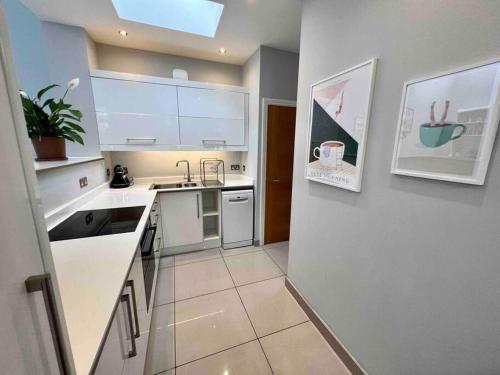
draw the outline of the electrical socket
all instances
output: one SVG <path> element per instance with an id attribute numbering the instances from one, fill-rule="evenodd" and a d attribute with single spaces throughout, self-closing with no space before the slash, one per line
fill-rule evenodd
<path id="1" fill-rule="evenodd" d="M 79 179 L 80 188 L 84 188 L 84 187 L 88 186 L 88 180 L 86 176 Z"/>
<path id="2" fill-rule="evenodd" d="M 231 165 L 231 169 L 232 171 L 234 170 L 239 171 L 240 169 L 240 165 L 236 164 L 237 165 Z"/>

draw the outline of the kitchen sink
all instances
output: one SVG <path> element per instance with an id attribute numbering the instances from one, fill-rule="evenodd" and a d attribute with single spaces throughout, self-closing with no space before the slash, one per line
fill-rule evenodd
<path id="1" fill-rule="evenodd" d="M 197 187 L 198 185 L 197 183 L 191 182 L 187 182 L 185 183 L 178 183 L 158 184 L 153 184 L 151 187 L 152 190 L 167 189 L 173 189 L 184 188 Z"/>

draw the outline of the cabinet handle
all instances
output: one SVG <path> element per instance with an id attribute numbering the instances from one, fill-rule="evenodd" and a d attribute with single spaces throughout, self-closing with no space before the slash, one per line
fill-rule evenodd
<path id="1" fill-rule="evenodd" d="M 26 289 L 28 293 L 32 293 L 41 291 L 43 295 L 46 310 L 52 338 L 55 350 L 60 374 L 65 375 L 69 375 L 70 373 L 68 364 L 63 347 L 63 344 L 61 330 L 61 326 L 58 317 L 57 308 L 51 281 L 51 277 L 49 273 L 29 277 L 25 282 Z"/>
<path id="2" fill-rule="evenodd" d="M 140 329 L 139 325 L 138 314 L 136 296 L 134 282 L 133 280 L 128 280 L 126 284 L 126 286 L 131 288 L 132 294 L 132 303 L 134 308 L 135 324 L 136 330 L 135 335 L 136 339 L 140 337 Z"/>
<path id="3" fill-rule="evenodd" d="M 197 215 L 198 219 L 200 218 L 199 203 L 199 194 L 196 194 L 197 208 Z"/>
<path id="4" fill-rule="evenodd" d="M 132 314 L 129 294 L 126 294 L 121 296 L 121 302 L 125 302 L 126 303 L 128 319 L 129 326 L 131 334 L 130 337 L 131 335 L 132 350 L 130 350 L 128 354 L 128 358 L 136 357 L 137 353 L 136 344 L 135 340 L 135 336 L 133 332 L 134 326 L 133 328 Z"/>
<path id="5" fill-rule="evenodd" d="M 237 197 L 239 198 L 234 198 L 227 200 L 230 202 L 244 202 L 248 201 L 248 198 L 243 198 Z"/>
<path id="6" fill-rule="evenodd" d="M 226 144 L 226 140 L 214 140 L 204 139 L 203 141 L 202 139 L 202 144 L 221 144 L 225 145 Z"/>
<path id="7" fill-rule="evenodd" d="M 147 142 L 156 143 L 157 138 L 139 137 L 129 137 L 125 139 L 127 139 L 127 142 L 135 142 L 133 141 L 140 142 Z"/>

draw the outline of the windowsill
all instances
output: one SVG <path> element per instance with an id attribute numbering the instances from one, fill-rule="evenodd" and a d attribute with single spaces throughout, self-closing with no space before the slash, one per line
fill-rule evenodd
<path id="1" fill-rule="evenodd" d="M 40 162 L 34 161 L 34 165 L 35 171 L 43 171 L 56 168 L 61 168 L 73 165 L 91 162 L 105 159 L 101 156 L 94 157 L 71 157 L 67 160 L 61 161 L 44 161 Z"/>

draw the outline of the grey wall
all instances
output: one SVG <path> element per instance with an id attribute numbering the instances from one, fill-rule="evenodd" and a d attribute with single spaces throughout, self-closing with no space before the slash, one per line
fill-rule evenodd
<path id="1" fill-rule="evenodd" d="M 100 151 L 96 117 L 90 78 L 89 73 L 89 64 L 87 35 L 83 28 L 49 22 L 42 22 L 42 26 L 47 48 L 47 60 L 51 82 L 59 84 L 63 87 L 52 92 L 63 95 L 67 82 L 77 76 L 80 80 L 80 86 L 68 94 L 66 101 L 72 104 L 83 113 L 82 126 L 86 131 L 84 135 L 85 147 L 77 143 L 66 142 L 68 155 L 73 157 L 88 156 L 101 156 Z"/>
<path id="2" fill-rule="evenodd" d="M 260 149 L 262 132 L 262 98 L 269 98 L 296 101 L 297 91 L 298 69 L 299 57 L 297 53 L 280 50 L 265 46 L 260 46 L 243 67 L 243 85 L 249 88 L 249 151 L 243 154 L 242 162 L 246 169 L 244 173 L 257 181 L 256 187 L 255 212 L 255 238 L 260 241 L 260 225 L 261 219 L 259 215 L 262 203 L 261 194 L 262 187 L 260 179 L 261 169 L 260 157 L 262 152 Z"/>
<path id="3" fill-rule="evenodd" d="M 265 46 L 261 46 L 261 61 L 260 84 L 260 94 L 261 98 L 271 98 L 296 101 L 297 95 L 298 69 L 299 63 L 299 54 L 297 53 L 280 50 Z"/>
<path id="4" fill-rule="evenodd" d="M 46 57 L 45 41 L 43 35 L 41 24 L 36 16 L 18 0 L 4 0 L 3 4 L 13 52 L 17 79 L 19 84 L 19 88 L 27 92 L 30 96 L 34 96 L 39 90 L 49 84 L 50 80 Z"/>
<path id="5" fill-rule="evenodd" d="M 500 9 L 498 1 L 434 0 L 410 1 L 392 0 L 368 1 L 319 0 L 304 2 L 301 42 L 289 271 L 290 279 L 367 371 L 370 375 L 500 374 L 500 198 L 500 156 L 497 140 L 485 186 L 479 187 L 391 175 L 390 166 L 403 83 L 407 80 L 495 57 L 500 57 Z M 375 56 L 379 58 L 361 194 L 355 193 L 304 180 L 310 84 Z"/>
<path id="6" fill-rule="evenodd" d="M 189 79 L 197 81 L 235 85 L 241 85 L 242 81 L 241 74 L 241 66 L 208 61 L 166 54 L 101 44 L 97 44 L 97 56 L 99 64 L 99 69 L 172 78 L 172 69 L 177 68 L 188 70 Z"/>

